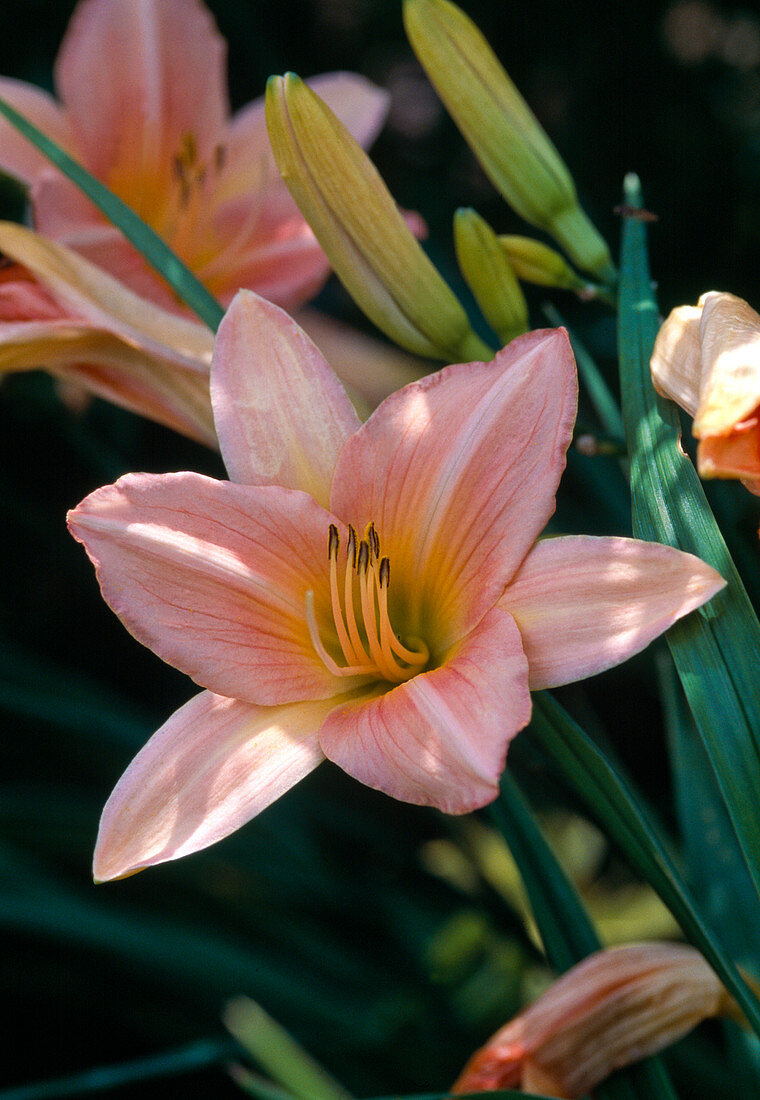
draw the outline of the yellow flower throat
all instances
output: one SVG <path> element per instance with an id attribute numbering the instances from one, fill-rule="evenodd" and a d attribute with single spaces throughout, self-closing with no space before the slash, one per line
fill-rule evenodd
<path id="1" fill-rule="evenodd" d="M 390 560 L 380 556 L 380 544 L 374 523 L 367 525 L 364 539 L 358 540 L 353 526 L 349 524 L 342 584 L 339 575 L 340 536 L 336 525 L 330 524 L 328 540 L 331 603 L 334 626 L 344 665 L 339 664 L 327 651 L 321 639 L 315 613 L 313 590 L 306 593 L 307 619 L 312 643 L 327 668 L 338 677 L 368 675 L 398 684 L 412 677 L 426 665 L 430 655 L 427 645 L 419 638 L 407 639 L 416 648 L 406 648 L 394 633 L 388 614 L 388 590 L 390 583 Z"/>

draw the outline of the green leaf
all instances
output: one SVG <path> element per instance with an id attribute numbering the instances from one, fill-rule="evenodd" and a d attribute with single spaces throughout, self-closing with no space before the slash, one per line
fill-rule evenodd
<path id="1" fill-rule="evenodd" d="M 753 919 L 756 903 L 754 887 L 748 873 L 713 772 L 687 706 L 671 660 L 664 650 L 658 657 L 658 674 L 664 706 L 665 723 L 672 763 L 672 779 L 675 790 L 675 807 L 682 837 L 689 882 L 710 924 L 736 960 L 760 969 L 759 945 Z"/>
<path id="2" fill-rule="evenodd" d="M 702 916 L 647 811 L 629 785 L 602 753 L 549 693 L 540 692 L 533 695 L 534 708 L 531 732 L 608 835 L 626 856 L 633 869 L 655 890 L 677 920 L 687 939 L 701 951 L 738 1003 L 755 1032 L 760 1036 L 760 1005 Z"/>
<path id="3" fill-rule="evenodd" d="M 649 364 L 659 323 L 648 266 L 645 223 L 630 215 L 624 222 L 619 305 L 619 346 L 622 402 L 631 467 L 634 534 L 691 552 L 715 567 L 727 581 L 727 587 L 713 598 L 708 605 L 675 624 L 666 636 L 696 724 L 713 768 L 758 895 L 760 891 L 760 699 L 760 626 L 706 499 L 694 467 L 679 445 L 680 428 L 675 406 L 661 398 L 652 387 Z M 626 178 L 626 206 L 641 207 L 641 196 L 637 177 Z M 756 906 L 754 924 L 760 923 L 760 906 Z"/>
<path id="4" fill-rule="evenodd" d="M 254 1001 L 246 997 L 238 997 L 228 1003 L 223 1014 L 224 1023 L 233 1036 L 276 1081 L 302 1100 L 350 1100 L 350 1094 L 331 1077 L 296 1041 L 292 1036 Z"/>
<path id="5" fill-rule="evenodd" d="M 95 1067 L 71 1076 L 14 1087 L 0 1092 L 0 1100 L 53 1100 L 53 1098 L 82 1097 L 92 1093 L 100 1093 L 124 1086 L 188 1073 L 211 1066 L 223 1064 L 237 1053 L 235 1045 L 229 1039 L 201 1039 L 180 1048 L 125 1063 Z"/>
<path id="6" fill-rule="evenodd" d="M 585 387 L 589 398 L 598 416 L 604 431 L 614 438 L 622 440 L 624 435 L 623 419 L 617 402 L 598 366 L 586 348 L 573 332 L 569 332 L 572 347 L 581 380 Z M 556 327 L 564 326 L 565 322 L 553 303 L 545 302 L 542 309 L 549 322 Z"/>
<path id="7" fill-rule="evenodd" d="M 157 234 L 148 226 L 124 203 L 63 150 L 6 102 L 0 98 L 0 113 L 45 156 L 63 172 L 101 211 L 124 235 L 167 282 L 187 306 L 215 332 L 224 312 L 218 302 Z"/>
<path id="8" fill-rule="evenodd" d="M 519 868 L 550 964 L 558 971 L 565 971 L 602 946 L 594 928 L 581 902 L 542 834 L 522 794 L 509 773 L 505 771 L 500 782 L 500 797 L 488 807 L 489 815 L 502 833 Z M 675 1094 L 663 1066 L 658 1059 L 651 1058 L 634 1067 L 629 1067 L 599 1084 L 594 1091 L 598 1100 L 675 1100 Z"/>
<path id="9" fill-rule="evenodd" d="M 505 771 L 500 780 L 500 797 L 488 807 L 488 814 L 504 838 L 518 866 L 544 946 L 547 957 L 553 969 L 562 973 L 590 954 L 598 950 L 602 945 L 581 902 L 542 834 L 525 800 L 509 772 Z"/>

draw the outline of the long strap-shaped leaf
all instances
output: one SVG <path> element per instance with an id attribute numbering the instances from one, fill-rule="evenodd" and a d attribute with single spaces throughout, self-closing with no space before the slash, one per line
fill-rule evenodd
<path id="1" fill-rule="evenodd" d="M 602 946 L 593 925 L 578 896 L 552 852 L 514 780 L 505 771 L 500 782 L 500 796 L 489 808 L 489 815 L 505 839 L 520 871 L 549 962 L 556 971 L 565 971 Z M 663 1065 L 658 1058 L 650 1058 L 636 1066 L 630 1067 L 596 1086 L 594 1093 L 598 1100 L 675 1100 L 675 1094 Z"/>
<path id="2" fill-rule="evenodd" d="M 79 188 L 124 235 L 167 282 L 187 306 L 215 332 L 224 312 L 221 306 L 205 287 L 156 233 L 132 210 L 62 149 L 5 101 L 0 98 L 0 113 Z"/>
<path id="3" fill-rule="evenodd" d="M 648 814 L 631 788 L 610 762 L 549 693 L 540 692 L 533 695 L 534 708 L 531 731 L 608 835 L 622 851 L 635 871 L 652 886 L 673 914 L 689 941 L 700 950 L 736 1000 L 756 1034 L 760 1035 L 760 1005 L 741 977 L 736 967 L 716 939 L 696 907 L 690 893 Z"/>
<path id="4" fill-rule="evenodd" d="M 666 636 L 694 718 L 704 743 L 755 886 L 760 896 L 760 627 L 692 465 L 679 446 L 679 424 L 675 407 L 655 393 L 648 368 L 659 323 L 648 266 L 645 223 L 632 215 L 624 222 L 619 305 L 619 349 L 623 411 L 630 459 L 634 534 L 692 552 L 714 566 L 728 582 L 725 590 L 714 597 L 711 603 L 673 626 Z M 626 179 L 626 205 L 634 210 L 642 205 L 638 178 Z M 755 923 L 760 928 L 760 904 Z"/>

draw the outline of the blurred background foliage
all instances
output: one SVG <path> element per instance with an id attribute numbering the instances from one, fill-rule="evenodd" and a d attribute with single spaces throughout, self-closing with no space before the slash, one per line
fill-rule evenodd
<path id="1" fill-rule="evenodd" d="M 195 688 L 131 639 L 100 599 L 90 565 L 64 529 L 65 512 L 89 491 L 129 470 L 194 469 L 221 476 L 219 458 L 159 427 L 56 386 L 46 375 L 25 375 L 0 384 L 0 507 L 3 528 L 0 579 L 0 711 L 3 727 L 0 785 L 0 921 L 4 956 L 0 997 L 6 1009 L 2 1088 L 211 1041 L 187 1051 L 218 1065 L 158 1081 L 123 1085 L 119 1096 L 240 1096 L 222 1068 L 235 1051 L 218 1020 L 226 998 L 242 993 L 257 999 L 351 1090 L 362 1095 L 444 1090 L 475 1047 L 548 980 L 513 867 L 503 844 L 485 825 L 404 806 L 372 793 L 326 764 L 247 828 L 206 853 L 97 890 L 90 881 L 90 858 L 101 805 L 138 746 Z M 577 0 L 536 0 L 523 4 L 468 0 L 463 6 L 483 30 L 571 168 L 585 208 L 616 250 L 621 180 L 629 169 L 641 175 L 647 207 L 659 217 L 650 234 L 651 260 L 663 311 L 716 287 L 760 303 L 760 19 L 729 2 L 643 0 L 635 5 L 590 6 Z M 398 202 L 423 214 L 430 226 L 429 251 L 465 298 L 453 261 L 451 219 L 456 206 L 473 205 L 501 233 L 526 231 L 492 189 L 427 83 L 403 36 L 399 0 L 211 0 L 209 4 L 228 43 L 232 107 L 260 95 L 268 74 L 292 69 L 304 76 L 341 67 L 358 71 L 390 89 L 394 106 L 373 155 Z M 684 830 L 686 859 L 696 870 L 706 825 L 673 799 L 656 662 L 666 660 L 660 648 L 560 695 L 567 708 L 623 762 L 671 831 Z M 515 744 L 511 764 L 545 817 L 556 848 L 609 940 L 671 935 L 673 922 L 581 816 L 525 732 Z M 616 459 L 572 453 L 553 529 L 626 534 L 630 528 L 627 488 Z M 52 61 L 74 5 L 70 0 L 3 0 L 0 72 L 50 88 Z M 752 595 L 757 599 L 757 502 L 735 486 L 717 484 L 710 493 Z M 718 1095 L 720 1030 L 708 1028 L 676 1049 L 669 1063 L 685 1096 Z M 614 383 L 614 321 L 609 310 L 557 293 L 552 299 Z M 325 310 L 367 327 L 341 287 L 332 281 L 318 301 Z M 0 217 L 23 217 L 22 193 L 0 180 Z M 542 293 L 529 292 L 533 325 L 542 326 Z M 700 768 L 679 740 L 673 750 L 682 768 Z M 594 428 L 593 414 L 582 405 L 580 419 Z M 704 898 L 715 884 L 695 881 Z"/>

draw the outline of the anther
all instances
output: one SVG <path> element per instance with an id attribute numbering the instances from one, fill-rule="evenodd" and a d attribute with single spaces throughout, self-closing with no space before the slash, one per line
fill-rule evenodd
<path id="1" fill-rule="evenodd" d="M 368 543 L 364 540 L 360 541 L 358 551 L 358 557 L 356 565 L 356 569 L 359 574 L 366 573 L 369 565 L 370 557 L 370 549 Z"/>
<path id="2" fill-rule="evenodd" d="M 337 558 L 340 542 L 339 532 L 336 525 L 330 524 L 329 528 L 328 543 L 328 555 L 329 559 Z"/>
<path id="3" fill-rule="evenodd" d="M 389 587 L 390 581 L 390 563 L 388 558 L 385 557 L 380 561 L 378 577 L 378 584 L 381 589 Z"/>
<path id="4" fill-rule="evenodd" d="M 352 569 L 356 569 L 357 564 L 356 557 L 356 532 L 354 526 L 350 524 L 348 526 L 347 551 L 347 561 L 350 562 Z"/>
<path id="5" fill-rule="evenodd" d="M 373 521 L 367 527 L 365 537 L 368 543 L 370 550 L 370 561 L 378 559 L 380 547 L 379 540 Z"/>

